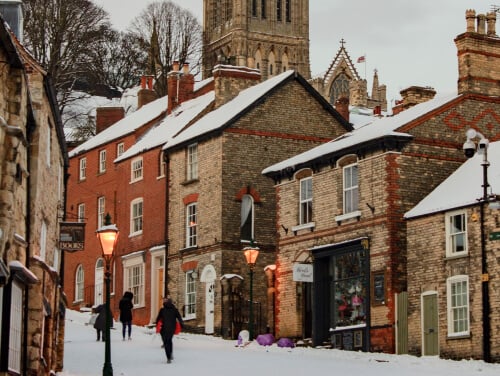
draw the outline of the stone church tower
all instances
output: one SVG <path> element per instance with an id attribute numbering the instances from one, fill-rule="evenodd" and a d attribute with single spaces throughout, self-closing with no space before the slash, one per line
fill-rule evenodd
<path id="1" fill-rule="evenodd" d="M 309 0 L 204 0 L 203 39 L 204 44 L 203 59 L 203 78 L 211 77 L 213 67 L 220 63 L 260 69 L 262 81 L 289 69 L 294 69 L 307 79 L 311 78 L 309 55 Z"/>

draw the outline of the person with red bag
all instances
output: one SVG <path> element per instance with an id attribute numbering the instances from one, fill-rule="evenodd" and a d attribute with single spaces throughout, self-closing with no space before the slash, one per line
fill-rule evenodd
<path id="1" fill-rule="evenodd" d="M 156 318 L 157 332 L 160 324 L 162 326 L 159 330 L 161 335 L 167 359 L 167 363 L 171 363 L 173 359 L 172 352 L 173 354 L 173 344 L 172 339 L 174 334 L 176 334 L 176 327 L 179 326 L 183 329 L 184 325 L 182 318 L 178 310 L 175 306 L 170 298 L 166 297 L 163 301 L 163 306 L 160 310 Z"/>

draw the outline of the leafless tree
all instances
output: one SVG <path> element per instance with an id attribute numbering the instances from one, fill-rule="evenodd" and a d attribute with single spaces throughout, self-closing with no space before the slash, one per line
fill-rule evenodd
<path id="1" fill-rule="evenodd" d="M 173 61 L 179 61 L 180 64 L 189 63 L 191 72 L 195 75 L 199 73 L 200 69 L 202 42 L 202 28 L 195 16 L 189 11 L 182 8 L 170 1 L 150 3 L 143 12 L 133 20 L 130 30 L 136 37 L 142 47 L 147 51 L 149 56 L 148 65 L 148 74 L 153 74 L 157 79 L 156 90 L 160 96 L 166 95 L 166 76 L 171 69 Z"/>
<path id="2" fill-rule="evenodd" d="M 61 113 L 63 113 L 66 105 L 71 96 L 69 95 L 78 79 L 86 75 L 86 70 L 93 64 L 92 59 L 94 47 L 103 42 L 110 27 L 107 12 L 89 0 L 23 0 L 25 25 L 24 32 L 24 43 L 27 48 L 49 73 L 54 83 L 57 94 Z"/>

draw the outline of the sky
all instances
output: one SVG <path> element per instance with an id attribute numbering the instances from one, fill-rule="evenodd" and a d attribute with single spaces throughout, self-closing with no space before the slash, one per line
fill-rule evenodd
<path id="1" fill-rule="evenodd" d="M 500 372 L 500 364 L 489 364 L 482 361 L 463 360 L 459 361 L 446 360 L 435 357 L 421 357 L 375 353 L 367 353 L 308 347 L 281 348 L 274 344 L 270 346 L 261 346 L 255 340 L 244 347 L 238 347 L 236 340 L 224 340 L 219 337 L 181 333 L 174 337 L 174 361 L 167 365 L 164 351 L 161 347 L 161 337 L 145 327 L 132 326 L 132 341 L 121 341 L 121 323 L 116 323 L 111 333 L 111 362 L 114 376 L 135 376 L 168 374 L 213 376 L 228 375 L 246 376 L 265 375 L 277 373 L 288 376 L 302 376 L 313 372 L 318 375 L 334 374 L 339 375 L 404 376 L 498 376 Z M 67 309 L 66 316 L 64 368 L 57 376 L 93 376 L 101 374 L 104 363 L 105 343 L 96 341 L 95 329 L 88 324 L 90 312 L 83 313 Z"/>
<path id="2" fill-rule="evenodd" d="M 500 5 L 491 0 L 380 0 L 376 1 L 364 0 L 341 1 L 337 0 L 310 0 L 310 59 L 312 76 L 323 76 L 340 47 L 340 40 L 345 39 L 347 50 L 354 63 L 361 56 L 366 55 L 366 64 L 356 64 L 359 75 L 367 79 L 369 91 L 371 92 L 373 73 L 377 68 L 380 84 L 387 85 L 387 99 L 389 103 L 400 98 L 399 92 L 411 86 L 430 86 L 440 93 L 448 93 L 457 89 L 457 53 L 453 38 L 466 31 L 465 10 L 474 8 L 477 14 L 490 12 L 493 4 Z M 113 26 L 120 30 L 126 29 L 132 20 L 144 10 L 151 1 L 123 0 L 93 0 L 109 12 Z M 190 11 L 202 22 L 203 0 L 173 0 L 173 2 Z M 497 35 L 500 28 L 497 20 Z"/>

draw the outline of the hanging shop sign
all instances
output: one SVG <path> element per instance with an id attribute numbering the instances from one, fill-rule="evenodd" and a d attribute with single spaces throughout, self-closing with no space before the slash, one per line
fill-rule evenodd
<path id="1" fill-rule="evenodd" d="M 313 265 L 311 264 L 300 264 L 298 263 L 293 265 L 293 281 L 298 282 L 313 282 Z"/>
<path id="2" fill-rule="evenodd" d="M 81 222 L 61 222 L 60 225 L 60 237 L 59 246 L 61 250 L 71 252 L 80 251 L 84 250 L 85 228 L 85 223 Z"/>

